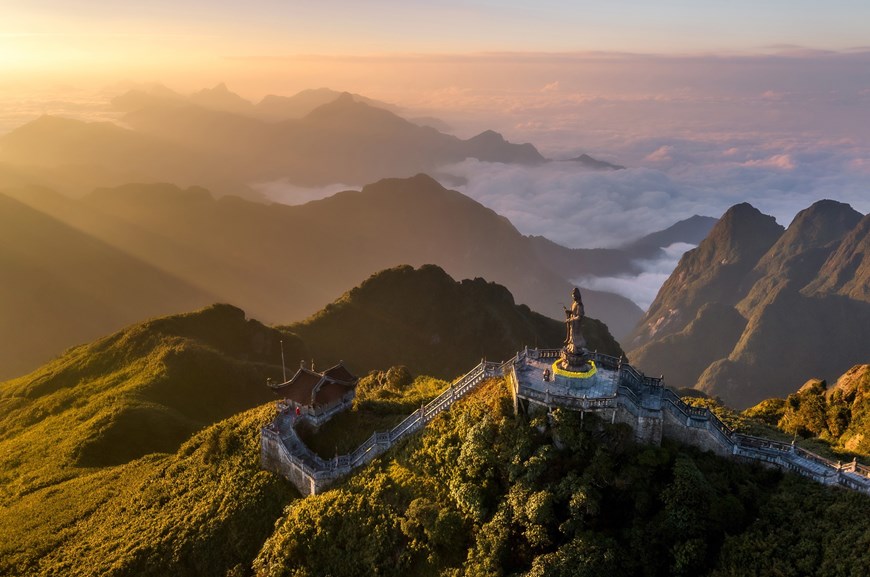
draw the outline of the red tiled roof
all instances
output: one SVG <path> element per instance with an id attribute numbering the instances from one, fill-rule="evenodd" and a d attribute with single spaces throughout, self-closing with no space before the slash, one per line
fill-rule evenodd
<path id="1" fill-rule="evenodd" d="M 323 373 L 319 373 L 305 368 L 300 368 L 288 382 L 269 386 L 277 393 L 286 399 L 294 401 L 302 405 L 316 405 L 327 404 L 340 399 L 355 385 L 358 379 L 340 363 Z"/>
<path id="2" fill-rule="evenodd" d="M 340 363 L 324 371 L 323 375 L 333 380 L 348 384 L 349 385 L 354 383 L 359 379 L 346 369 L 343 364 Z"/>
<path id="3" fill-rule="evenodd" d="M 294 376 L 287 382 L 272 386 L 273 390 L 287 399 L 292 400 L 303 405 L 307 405 L 312 404 L 312 392 L 317 385 L 323 378 L 321 374 L 301 367 Z"/>

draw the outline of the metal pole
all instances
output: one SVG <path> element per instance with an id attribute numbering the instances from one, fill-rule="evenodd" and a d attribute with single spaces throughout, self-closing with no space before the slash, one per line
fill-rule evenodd
<path id="1" fill-rule="evenodd" d="M 282 365 L 283 381 L 287 383 L 286 369 L 283 346 L 283 340 L 280 340 L 281 355 L 282 361 Z"/>

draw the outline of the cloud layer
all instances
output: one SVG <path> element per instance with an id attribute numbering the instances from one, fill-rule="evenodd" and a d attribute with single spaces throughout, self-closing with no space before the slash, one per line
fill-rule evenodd
<path id="1" fill-rule="evenodd" d="M 583 277 L 572 279 L 574 283 L 582 287 L 615 293 L 626 297 L 646 311 L 656 296 L 658 291 L 676 267 L 682 255 L 695 246 L 684 243 L 676 243 L 664 249 L 663 256 L 659 259 L 638 261 L 638 265 L 644 270 L 638 275 L 615 277 Z"/>

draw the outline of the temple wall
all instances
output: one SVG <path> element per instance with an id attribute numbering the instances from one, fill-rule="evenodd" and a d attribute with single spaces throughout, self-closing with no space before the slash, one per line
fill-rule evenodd
<path id="1" fill-rule="evenodd" d="M 278 440 L 261 434 L 261 448 L 260 455 L 262 468 L 268 470 L 273 471 L 278 473 L 290 481 L 304 497 L 316 493 L 316 481 L 302 470 L 298 465 L 283 457 L 283 453 Z"/>
<path id="2" fill-rule="evenodd" d="M 682 418 L 681 414 L 674 415 L 671 411 L 663 410 L 662 435 L 667 438 L 705 450 L 709 450 L 720 456 L 730 456 L 732 452 L 732 445 L 722 441 L 716 430 L 712 429 L 709 420 L 704 420 L 688 418 Z"/>

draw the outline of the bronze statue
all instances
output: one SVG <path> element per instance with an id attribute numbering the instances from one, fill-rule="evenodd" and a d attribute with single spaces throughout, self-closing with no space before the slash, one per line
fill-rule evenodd
<path id="1" fill-rule="evenodd" d="M 585 312 L 579 288 L 574 287 L 572 294 L 573 302 L 570 309 L 565 308 L 567 333 L 567 336 L 564 344 L 567 351 L 571 353 L 579 353 L 585 348 L 586 343 L 581 330 L 581 322 L 584 316 Z"/>

